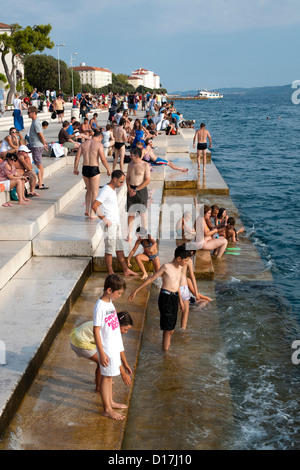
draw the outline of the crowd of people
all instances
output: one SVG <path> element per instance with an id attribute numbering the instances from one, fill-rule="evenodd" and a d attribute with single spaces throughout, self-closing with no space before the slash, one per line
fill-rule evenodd
<path id="1" fill-rule="evenodd" d="M 124 294 L 126 282 L 113 271 L 113 256 L 116 255 L 126 277 L 139 275 L 132 268 L 133 257 L 142 274 L 142 283 L 129 295 L 128 300 L 133 301 L 140 290 L 145 288 L 160 277 L 162 282 L 158 303 L 163 352 L 169 350 L 176 323 L 179 309 L 181 310 L 181 329 L 187 329 L 190 304 L 195 303 L 204 305 L 212 300 L 199 292 L 193 269 L 193 257 L 198 249 L 211 251 L 217 260 L 224 256 L 228 241 L 237 242 L 242 229 L 236 231 L 234 218 L 228 216 L 225 208 L 205 205 L 203 210 L 193 222 L 191 212 L 184 212 L 176 224 L 177 246 L 172 260 L 161 265 L 157 240 L 148 231 L 149 185 L 151 181 L 151 172 L 156 165 L 165 165 L 176 171 L 187 172 L 188 168 L 176 166 L 171 162 L 155 155 L 155 138 L 163 132 L 169 135 L 175 135 L 187 124 L 172 102 L 167 102 L 163 94 L 158 98 L 154 93 L 140 97 L 136 94 L 120 96 L 112 93 L 107 101 L 103 96 L 95 99 L 85 95 L 73 99 L 73 106 L 80 108 L 80 118 L 64 119 L 64 101 L 61 95 L 51 97 L 49 90 L 49 100 L 61 126 L 58 135 L 58 143 L 75 155 L 73 174 L 79 176 L 79 162 L 83 159 L 82 170 L 86 191 L 84 215 L 90 219 L 100 219 L 104 231 L 105 259 L 108 275 L 105 281 L 103 293 L 94 307 L 93 320 L 74 329 L 71 336 L 71 347 L 78 356 L 93 360 L 96 364 L 95 379 L 97 392 L 101 395 L 103 406 L 103 415 L 115 420 L 123 420 L 124 416 L 115 409 L 125 409 L 126 405 L 114 401 L 112 391 L 113 377 L 121 374 L 124 384 L 130 385 L 132 372 L 125 355 L 121 334 L 126 334 L 134 324 L 130 315 L 127 311 L 117 312 L 112 302 Z M 16 101 L 14 110 L 18 110 L 18 124 L 11 128 L 2 142 L 0 152 L 0 191 L 10 191 L 16 187 L 19 204 L 30 205 L 30 198 L 41 195 L 35 191 L 48 189 L 43 182 L 42 152 L 49 148 L 42 129 L 48 127 L 48 122 L 41 123 L 38 117 L 38 107 L 31 104 L 26 109 L 32 122 L 28 135 L 22 137 L 22 104 Z M 127 192 L 126 207 L 128 229 L 125 240 L 132 247 L 126 260 L 120 228 L 120 214 L 116 190 L 126 184 Z M 200 129 L 195 132 L 194 147 L 197 141 L 198 170 L 202 156 L 204 170 L 207 138 L 211 147 L 211 137 L 203 122 Z M 97 106 L 99 102 L 110 112 L 106 127 L 98 124 L 98 112 L 93 112 L 93 105 Z M 100 189 L 100 161 L 111 180 Z M 154 274 L 149 278 L 145 263 L 152 263 Z M 144 110 L 144 120 L 135 116 L 138 109 Z M 108 156 L 112 156 L 112 167 L 107 160 Z M 30 190 L 25 191 L 25 185 L 28 181 Z M 125 161 L 129 165 L 125 174 Z M 138 228 L 133 229 L 140 218 Z"/>

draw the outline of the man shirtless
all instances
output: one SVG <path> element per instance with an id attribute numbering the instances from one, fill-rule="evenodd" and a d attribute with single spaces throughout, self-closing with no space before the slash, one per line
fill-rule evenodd
<path id="1" fill-rule="evenodd" d="M 127 140 L 127 133 L 124 127 L 126 123 L 125 118 L 122 117 L 119 122 L 119 125 L 114 127 L 113 131 L 113 135 L 115 140 L 114 148 L 114 152 L 113 171 L 114 171 L 117 165 L 118 159 L 120 156 L 120 170 L 123 171 L 124 160 L 125 154 L 125 143 Z"/>
<path id="2" fill-rule="evenodd" d="M 180 245 L 175 249 L 173 261 L 163 264 L 158 271 L 145 281 L 129 295 L 128 300 L 132 301 L 136 295 L 138 291 L 152 283 L 156 279 L 161 276 L 162 280 L 162 285 L 158 300 L 158 304 L 160 313 L 160 327 L 163 332 L 162 347 L 163 351 L 168 351 L 170 346 L 171 338 L 174 332 L 177 320 L 180 279 L 181 279 L 183 267 L 188 264 L 193 252 L 189 250 L 187 250 L 185 245 Z"/>
<path id="3" fill-rule="evenodd" d="M 128 193 L 127 194 L 127 207 L 126 209 L 128 213 L 128 235 L 126 241 L 132 241 L 132 228 L 136 213 L 139 213 L 141 218 L 141 225 L 147 230 L 147 209 L 148 193 L 147 186 L 151 181 L 149 164 L 142 160 L 142 150 L 138 147 L 131 150 L 131 161 L 128 166 L 126 180 Z"/>
<path id="4" fill-rule="evenodd" d="M 79 176 L 78 166 L 81 155 L 83 156 L 83 162 L 82 173 L 84 181 L 86 185 L 86 193 L 85 202 L 86 206 L 85 215 L 92 219 L 97 218 L 97 216 L 91 208 L 92 203 L 94 202 L 98 194 L 100 181 L 100 172 L 99 168 L 100 160 L 106 169 L 108 177 L 110 173 L 109 167 L 103 151 L 102 140 L 103 135 L 99 130 L 95 130 L 93 138 L 84 142 L 79 148 L 74 163 L 74 174 Z"/>
<path id="5" fill-rule="evenodd" d="M 201 157 L 202 155 L 203 161 L 203 172 L 207 171 L 206 170 L 206 158 L 207 140 L 208 137 L 209 141 L 209 148 L 211 148 L 212 144 L 212 140 L 209 131 L 205 129 L 205 124 L 201 123 L 200 127 L 201 128 L 196 131 L 193 141 L 193 148 L 195 148 L 195 143 L 197 138 L 197 154 L 198 170 L 200 170 L 200 165 Z"/>

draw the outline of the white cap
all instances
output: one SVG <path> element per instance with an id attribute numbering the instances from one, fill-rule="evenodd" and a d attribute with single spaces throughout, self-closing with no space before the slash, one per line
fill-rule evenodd
<path id="1" fill-rule="evenodd" d="M 32 151 L 25 145 L 21 145 L 18 149 L 18 151 L 23 151 L 27 153 L 29 153 Z"/>

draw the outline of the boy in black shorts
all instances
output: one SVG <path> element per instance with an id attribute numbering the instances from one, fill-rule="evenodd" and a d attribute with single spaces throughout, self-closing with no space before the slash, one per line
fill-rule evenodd
<path id="1" fill-rule="evenodd" d="M 145 281 L 136 289 L 132 292 L 128 298 L 128 300 L 133 300 L 138 291 L 150 284 L 156 279 L 161 276 L 162 278 L 162 285 L 158 300 L 158 304 L 160 313 L 160 327 L 163 332 L 162 347 L 163 351 L 168 351 L 170 346 L 170 342 L 176 326 L 179 301 L 179 296 L 180 280 L 183 266 L 187 264 L 194 253 L 192 250 L 187 250 L 185 244 L 176 247 L 174 254 L 174 258 L 171 262 L 163 264 L 158 271 Z"/>

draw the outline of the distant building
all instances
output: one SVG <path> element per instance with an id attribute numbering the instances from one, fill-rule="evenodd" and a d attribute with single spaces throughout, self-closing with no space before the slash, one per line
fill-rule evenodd
<path id="1" fill-rule="evenodd" d="M 135 76 L 129 76 L 127 80 L 129 84 L 130 84 L 135 88 L 139 87 L 137 86 L 143 85 L 143 79 L 139 77 Z"/>
<path id="2" fill-rule="evenodd" d="M 20 80 L 24 78 L 24 67 L 23 62 L 20 56 L 18 54 L 15 59 L 16 65 L 16 69 L 14 74 L 13 81 L 15 85 L 16 86 Z M 10 36 L 11 34 L 11 26 L 3 23 L 0 23 L 0 34 L 5 34 L 5 33 Z M 6 55 L 6 62 L 9 68 L 9 71 L 11 71 L 11 66 L 12 54 L 11 52 Z M 4 68 L 1 59 L 0 61 L 0 73 L 1 73 L 6 76 Z"/>
<path id="3" fill-rule="evenodd" d="M 160 88 L 160 76 L 156 74 L 152 71 L 142 68 L 132 71 L 131 75 L 128 79 L 128 82 L 132 84 L 135 88 L 140 85 L 142 85 L 148 88 L 153 89 Z"/>
<path id="4" fill-rule="evenodd" d="M 106 68 L 102 68 L 87 66 L 83 62 L 80 66 L 74 67 L 74 71 L 79 72 L 81 84 L 90 84 L 94 88 L 100 88 L 112 83 L 112 72 Z"/>

